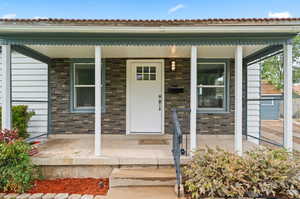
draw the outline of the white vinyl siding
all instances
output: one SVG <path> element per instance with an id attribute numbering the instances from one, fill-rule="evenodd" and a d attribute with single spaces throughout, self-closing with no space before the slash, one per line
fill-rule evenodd
<path id="1" fill-rule="evenodd" d="M 258 63 L 248 66 L 247 71 L 247 98 L 250 99 L 257 99 L 257 101 L 253 101 L 249 100 L 247 104 L 247 130 L 248 134 L 257 137 L 259 137 L 260 125 L 260 102 L 258 101 L 260 98 L 260 67 L 259 63 Z M 254 139 L 249 137 L 249 141 L 251 141 L 255 143 L 258 143 L 257 139 Z"/>
<path id="2" fill-rule="evenodd" d="M 29 122 L 29 126 L 28 130 L 31 137 L 40 135 L 41 134 L 47 133 L 48 121 L 48 65 L 34 59 L 25 56 L 15 52 L 12 52 L 12 97 L 13 105 L 27 105 L 30 110 L 36 113 Z M 2 95 L 1 91 L 2 89 L 2 62 L 0 56 L 0 106 L 2 99 L 1 100 Z M 28 101 L 44 101 L 42 102 L 23 102 L 23 100 Z"/>

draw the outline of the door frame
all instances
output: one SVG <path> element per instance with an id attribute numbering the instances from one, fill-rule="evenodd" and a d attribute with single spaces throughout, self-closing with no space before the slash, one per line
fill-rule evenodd
<path id="1" fill-rule="evenodd" d="M 131 134 L 138 135 L 160 135 L 164 134 L 165 124 L 165 97 L 164 89 L 165 81 L 165 77 L 164 72 L 165 68 L 164 63 L 164 59 L 128 59 L 126 63 L 126 135 L 133 135 Z M 161 112 L 161 132 L 159 133 L 138 133 L 130 132 L 130 107 L 130 95 L 131 93 L 130 82 L 132 75 L 131 76 L 132 68 L 132 64 L 135 63 L 160 63 L 161 65 L 161 93 L 162 97 Z"/>

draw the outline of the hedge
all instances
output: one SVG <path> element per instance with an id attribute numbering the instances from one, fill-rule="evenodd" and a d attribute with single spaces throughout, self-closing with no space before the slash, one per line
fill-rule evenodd
<path id="1" fill-rule="evenodd" d="M 19 137 L 24 138 L 24 139 L 29 137 L 29 134 L 27 130 L 28 126 L 28 123 L 32 116 L 36 113 L 32 111 L 28 111 L 28 106 L 24 105 L 17 105 L 12 107 L 12 121 L 13 129 L 17 129 L 19 134 Z M 0 106 L 0 121 L 2 124 L 2 110 Z"/>

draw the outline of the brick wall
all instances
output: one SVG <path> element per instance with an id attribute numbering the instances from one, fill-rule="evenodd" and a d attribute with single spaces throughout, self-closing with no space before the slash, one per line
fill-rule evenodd
<path id="1" fill-rule="evenodd" d="M 94 133 L 94 113 L 70 113 L 70 69 L 71 63 L 63 61 L 57 61 L 51 66 L 50 73 L 50 78 L 51 100 L 52 106 L 51 113 L 52 133 Z M 106 84 L 105 97 L 106 111 L 102 116 L 102 125 L 103 133 L 125 134 L 126 128 L 126 59 L 105 59 Z M 190 89 L 190 58 L 181 58 L 176 60 L 176 71 L 171 73 L 170 68 L 171 59 L 165 59 L 165 129 L 166 133 L 171 133 L 171 107 L 189 107 Z M 197 114 L 197 132 L 204 134 L 232 134 L 234 129 L 234 65 L 231 60 L 230 69 L 230 104 L 229 113 L 215 114 Z M 184 93 L 174 94 L 168 93 L 168 87 L 177 85 L 184 88 Z M 184 132 L 188 132 L 189 119 L 188 115 L 182 122 L 184 128 Z M 185 118 L 184 115 L 180 115 L 180 119 Z"/>

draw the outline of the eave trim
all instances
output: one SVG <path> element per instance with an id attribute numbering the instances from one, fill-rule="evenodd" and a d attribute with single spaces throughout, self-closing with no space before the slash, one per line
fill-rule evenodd
<path id="1" fill-rule="evenodd" d="M 267 45 L 265 44 L 274 45 L 278 45 L 286 43 L 297 34 L 284 33 L 262 34 L 263 33 L 247 34 L 140 34 L 126 34 L 116 33 L 112 34 L 96 33 L 22 33 L 0 33 L 0 44 L 23 45 L 100 45 L 104 46 L 123 45 L 154 46 L 152 45 L 167 46 L 178 45 L 182 46 L 193 45 Z"/>

